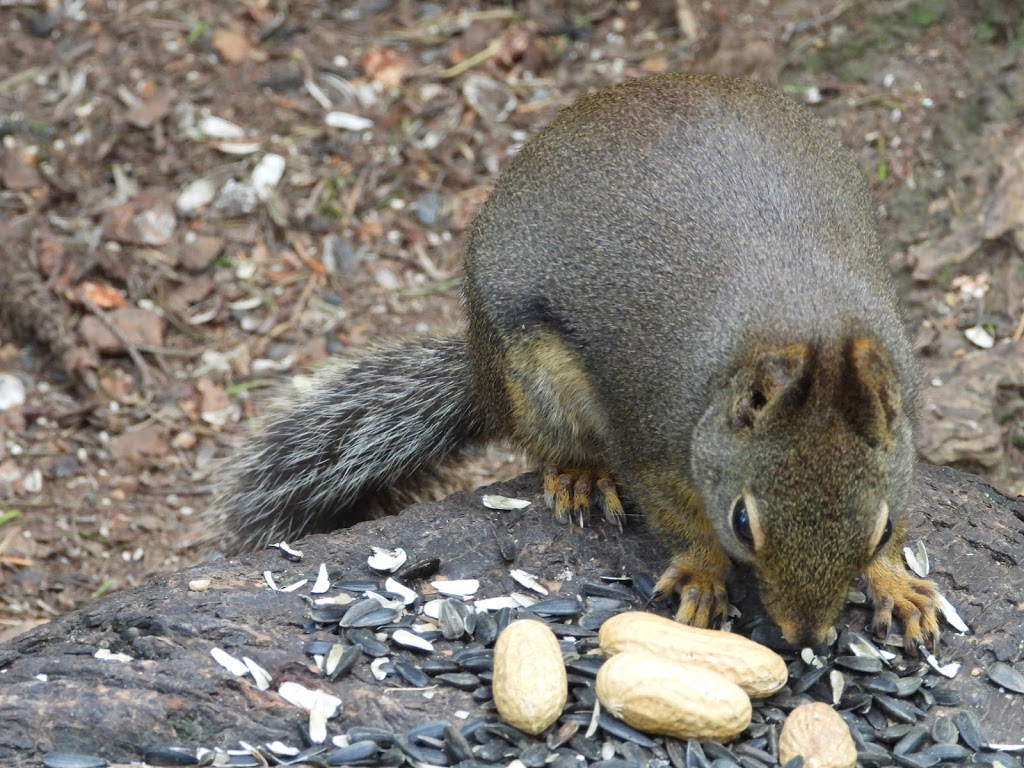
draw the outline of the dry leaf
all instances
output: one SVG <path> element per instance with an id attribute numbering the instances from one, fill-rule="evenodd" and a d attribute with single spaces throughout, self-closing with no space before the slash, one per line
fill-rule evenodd
<path id="1" fill-rule="evenodd" d="M 214 32 L 212 38 L 212 44 L 222 59 L 231 64 L 239 64 L 245 61 L 251 53 L 252 46 L 247 37 L 239 32 L 221 29 Z"/>
<path id="2" fill-rule="evenodd" d="M 376 83 L 385 88 L 398 88 L 417 66 L 415 59 L 408 55 L 384 48 L 369 48 L 362 57 L 361 62 L 368 76 Z"/>

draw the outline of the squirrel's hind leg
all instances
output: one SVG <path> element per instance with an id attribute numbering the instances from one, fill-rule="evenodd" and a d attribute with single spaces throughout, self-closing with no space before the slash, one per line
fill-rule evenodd
<path id="1" fill-rule="evenodd" d="M 605 452 L 607 425 L 605 410 L 578 353 L 559 333 L 548 330 L 534 331 L 510 345 L 505 354 L 503 382 L 511 413 L 511 438 L 543 467 L 545 500 L 559 521 L 583 526 L 589 521 L 592 504 L 598 506 L 609 520 L 621 529 L 624 516 L 623 506 Z"/>

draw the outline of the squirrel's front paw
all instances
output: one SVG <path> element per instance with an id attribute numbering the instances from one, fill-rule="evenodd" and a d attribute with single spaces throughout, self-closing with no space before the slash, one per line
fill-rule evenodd
<path id="1" fill-rule="evenodd" d="M 544 480 L 545 502 L 560 523 L 571 522 L 581 527 L 589 522 L 591 505 L 595 500 L 607 518 L 621 530 L 625 514 L 615 483 L 606 470 L 581 468 L 565 469 L 552 464 L 544 468 Z M 598 494 L 594 498 L 595 485 Z"/>
<path id="2" fill-rule="evenodd" d="M 883 553 L 870 564 L 865 572 L 869 596 L 874 604 L 873 628 L 877 637 L 884 638 L 888 633 L 894 615 L 903 623 L 904 649 L 911 655 L 916 655 L 921 644 L 932 651 L 938 647 L 940 633 L 938 620 L 939 594 L 937 587 L 932 581 L 911 576 L 899 561 Z"/>
<path id="3" fill-rule="evenodd" d="M 729 604 L 725 580 L 730 561 L 720 552 L 687 552 L 674 557 L 670 565 L 660 577 L 655 587 L 655 593 L 660 596 L 669 596 L 674 592 L 678 593 L 680 602 L 676 617 L 676 621 L 696 627 L 706 628 L 726 620 Z"/>

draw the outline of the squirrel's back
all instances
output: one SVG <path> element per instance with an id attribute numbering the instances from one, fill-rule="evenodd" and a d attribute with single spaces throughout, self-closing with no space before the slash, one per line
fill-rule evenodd
<path id="1" fill-rule="evenodd" d="M 528 336 L 539 328 L 559 331 L 593 372 L 603 402 L 618 404 L 610 420 L 624 427 L 621 438 L 638 435 L 628 454 L 633 461 L 667 444 L 685 445 L 714 379 L 726 374 L 750 343 L 798 338 L 837 344 L 851 333 L 870 330 L 891 353 L 901 378 L 913 382 L 911 352 L 890 277 L 881 255 L 873 201 L 855 162 L 834 132 L 782 93 L 748 81 L 674 74 L 633 80 L 581 100 L 563 112 L 515 157 L 473 225 L 465 258 L 471 338 L 484 356 L 511 336 Z M 644 422 L 642 435 L 631 427 Z"/>

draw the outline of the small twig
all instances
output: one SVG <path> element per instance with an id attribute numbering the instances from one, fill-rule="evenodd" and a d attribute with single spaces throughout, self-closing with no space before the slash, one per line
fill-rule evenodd
<path id="1" fill-rule="evenodd" d="M 147 365 L 135 345 L 128 339 L 126 335 L 109 317 L 106 313 L 92 302 L 83 296 L 82 302 L 107 328 L 119 341 L 133 361 L 139 371 L 141 382 L 144 387 L 151 388 L 154 383 Z"/>

